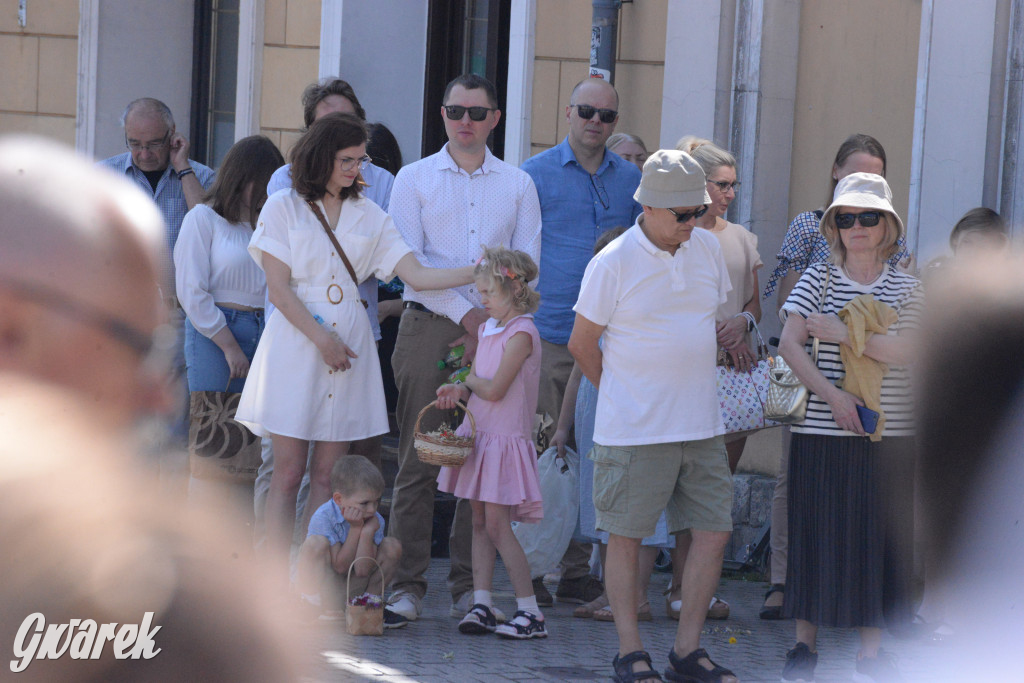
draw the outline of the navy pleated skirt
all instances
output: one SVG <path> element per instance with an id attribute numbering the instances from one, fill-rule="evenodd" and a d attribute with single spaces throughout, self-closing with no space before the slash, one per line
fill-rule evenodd
<path id="1" fill-rule="evenodd" d="M 912 437 L 887 437 L 873 444 L 867 437 L 792 434 L 789 465 L 789 549 L 783 616 L 805 620 L 820 626 L 847 627 L 892 627 L 907 623 L 912 616 L 914 449 Z"/>

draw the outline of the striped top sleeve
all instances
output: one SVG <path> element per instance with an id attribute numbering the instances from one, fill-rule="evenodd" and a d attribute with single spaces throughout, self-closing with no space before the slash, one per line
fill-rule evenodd
<path id="1" fill-rule="evenodd" d="M 888 334 L 896 335 L 918 327 L 924 304 L 921 283 L 914 277 L 887 266 L 880 277 L 868 286 L 850 280 L 836 265 L 818 264 L 805 271 L 782 308 L 789 313 L 797 313 L 805 317 L 817 311 L 822 285 L 828 268 L 832 273 L 822 313 L 835 315 L 857 295 L 872 294 L 876 299 L 893 307 L 898 315 L 898 322 L 889 329 Z M 882 383 L 881 405 L 886 417 L 883 436 L 912 436 L 914 432 L 909 367 L 891 366 Z M 792 432 L 846 436 L 857 436 L 852 432 L 841 430 L 835 423 L 828 403 L 811 392 L 805 421 L 792 426 Z M 838 343 L 820 342 L 817 367 L 834 385 L 846 375 L 841 361 Z M 805 349 L 811 355 L 812 341 L 809 337 Z"/>

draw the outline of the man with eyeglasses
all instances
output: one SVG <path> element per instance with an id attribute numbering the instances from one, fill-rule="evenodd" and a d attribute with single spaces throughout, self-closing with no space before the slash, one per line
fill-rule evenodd
<path id="1" fill-rule="evenodd" d="M 483 247 L 501 246 L 524 251 L 537 261 L 540 254 L 541 215 L 533 182 L 527 174 L 495 157 L 487 147 L 487 139 L 501 117 L 495 88 L 486 78 L 471 74 L 456 77 L 446 88 L 441 111 L 449 142 L 438 152 L 400 170 L 393 186 L 390 209 L 395 225 L 422 264 L 434 267 L 470 266 L 480 257 Z M 418 292 L 406 287 L 398 335 L 392 361 L 398 390 L 397 417 L 401 431 L 399 466 L 391 511 L 390 532 L 402 542 L 403 554 L 394 582 L 391 609 L 413 621 L 419 616 L 427 586 L 425 571 L 429 567 L 435 490 L 439 468 L 419 461 L 412 446 L 418 412 L 436 398 L 436 388 L 445 382 L 451 369 L 438 366 L 452 347 L 465 344 L 464 364 L 476 355 L 478 328 L 487 320 L 480 294 L 474 284 L 437 292 Z M 471 510 L 465 500 L 458 501 L 451 536 L 451 572 L 448 580 L 453 602 L 450 615 L 463 618 L 472 603 L 471 544 Z M 437 426 L 427 422 L 439 414 L 424 416 L 424 432 Z"/>
<path id="2" fill-rule="evenodd" d="M 71 390 L 114 427 L 127 428 L 139 416 L 164 412 L 170 407 L 165 374 L 173 351 L 159 298 L 158 275 L 166 247 L 163 222 L 152 202 L 129 183 L 93 167 L 70 150 L 38 138 L 8 138 L 0 142 L 0 294 L 0 372 L 12 372 Z M 61 199 L 55 202 L 52 188 L 61 187 Z"/>
<path id="3" fill-rule="evenodd" d="M 538 411 L 557 421 L 574 360 L 566 347 L 574 321 L 572 307 L 576 300 L 584 271 L 592 256 L 595 241 L 605 230 L 632 224 L 641 209 L 632 196 L 640 181 L 640 169 L 604 147 L 617 124 L 619 100 L 614 87 L 606 81 L 588 78 L 578 83 L 572 92 L 565 114 L 569 127 L 568 135 L 561 143 L 527 160 L 522 167 L 533 179 L 538 191 L 543 220 L 539 291 L 542 299 L 535 320 L 542 342 L 542 364 Z M 572 541 L 562 561 L 562 576 L 556 594 L 560 601 L 575 604 L 588 603 L 600 597 L 603 591 L 602 583 L 590 574 L 589 560 L 592 546 Z M 552 605 L 553 601 L 541 577 L 534 577 L 539 606 Z M 553 429 L 544 435 L 550 439 Z"/>
<path id="4" fill-rule="evenodd" d="M 135 100 L 128 104 L 121 118 L 127 151 L 99 162 L 103 166 L 128 177 L 154 200 L 166 223 L 168 254 L 172 254 L 184 215 L 197 204 L 201 202 L 206 190 L 212 185 L 215 174 L 212 169 L 188 158 L 190 146 L 184 135 L 176 131 L 173 115 L 167 105 L 157 99 L 146 97 Z M 171 308 L 181 312 L 176 299 L 173 259 L 168 255 L 160 282 L 166 302 Z"/>
<path id="5" fill-rule="evenodd" d="M 172 256 L 184 215 L 203 199 L 206 190 L 212 185 L 215 174 L 209 167 L 188 158 L 189 142 L 176 128 L 171 110 L 160 100 L 144 97 L 127 104 L 121 119 L 128 151 L 101 161 L 100 165 L 128 178 L 153 200 L 166 223 L 166 249 L 159 279 L 163 300 L 170 312 L 169 319 L 177 334 L 174 368 L 175 378 L 181 385 L 180 408 L 171 429 L 175 438 L 182 446 L 187 437 L 189 394 L 185 383 L 184 336 L 184 314 L 176 297 L 174 264 Z"/>
<path id="6" fill-rule="evenodd" d="M 700 636 L 732 528 L 732 487 L 716 390 L 716 321 L 731 285 L 718 241 L 709 231 L 695 229 L 695 222 L 710 203 L 704 171 L 692 157 L 678 150 L 658 150 L 647 159 L 636 198 L 644 212 L 630 229 L 595 256 L 587 267 L 575 309 L 576 315 L 568 346 L 584 375 L 599 389 L 593 437 L 594 495 L 598 529 L 609 533 L 605 574 L 608 597 L 619 638 L 619 650 L 612 661 L 616 680 L 634 680 L 653 668 L 637 627 L 637 574 L 641 539 L 652 534 L 663 510 L 672 534 L 691 533 L 691 544 L 682 579 L 682 603 L 674 645 L 670 652 L 666 679 L 737 681 L 731 671 L 717 666 L 700 646 Z"/>

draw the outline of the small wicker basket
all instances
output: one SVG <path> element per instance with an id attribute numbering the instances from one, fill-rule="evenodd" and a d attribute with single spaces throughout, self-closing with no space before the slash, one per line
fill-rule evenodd
<path id="1" fill-rule="evenodd" d="M 471 427 L 471 434 L 467 437 L 456 436 L 444 437 L 434 434 L 427 434 L 420 431 L 421 418 L 427 410 L 438 405 L 435 400 L 423 408 L 418 414 L 414 429 L 414 446 L 420 461 L 430 465 L 453 467 L 461 467 L 472 450 L 475 437 L 475 421 L 472 414 L 462 401 L 457 404 L 465 411 Z"/>

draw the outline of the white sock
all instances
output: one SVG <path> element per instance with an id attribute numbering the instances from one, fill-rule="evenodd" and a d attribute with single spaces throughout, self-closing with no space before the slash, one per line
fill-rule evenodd
<path id="1" fill-rule="evenodd" d="M 482 604 L 489 608 L 492 608 L 492 592 L 489 590 L 473 590 L 473 604 Z"/>
<path id="2" fill-rule="evenodd" d="M 537 604 L 537 600 L 535 595 L 524 598 L 517 598 L 517 610 L 526 612 L 531 614 L 538 620 L 543 621 L 543 615 Z M 525 625 L 529 622 L 519 622 Z"/>
<path id="3" fill-rule="evenodd" d="M 313 605 L 318 606 L 322 606 L 321 596 L 319 593 L 311 594 L 302 593 L 301 598 L 305 601 Z"/>

